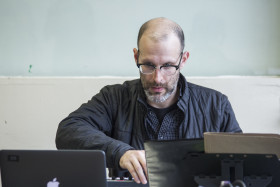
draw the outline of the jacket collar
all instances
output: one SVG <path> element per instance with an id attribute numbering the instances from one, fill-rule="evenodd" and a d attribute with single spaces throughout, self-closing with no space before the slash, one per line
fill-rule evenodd
<path id="1" fill-rule="evenodd" d="M 180 90 L 180 93 L 177 104 L 180 109 L 184 112 L 186 112 L 187 107 L 189 100 L 190 95 L 188 85 L 188 83 L 185 77 L 180 73 L 179 81 L 178 82 L 178 86 Z"/>

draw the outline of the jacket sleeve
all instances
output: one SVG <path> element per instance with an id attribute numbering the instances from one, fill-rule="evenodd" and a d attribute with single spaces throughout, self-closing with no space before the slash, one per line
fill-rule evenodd
<path id="1" fill-rule="evenodd" d="M 83 104 L 80 108 L 73 112 L 67 117 L 59 124 L 56 136 L 56 145 L 58 149 L 88 149 L 103 150 L 106 154 L 106 161 L 107 167 L 114 168 L 119 168 L 119 160 L 122 155 L 128 150 L 133 149 L 130 145 L 112 138 L 110 137 L 113 133 L 114 125 L 114 117 L 116 114 L 117 97 L 116 94 L 112 94 L 116 88 L 107 86 L 105 87 L 87 103 Z"/>
<path id="2" fill-rule="evenodd" d="M 227 97 L 223 95 L 222 100 L 222 107 L 221 114 L 222 114 L 221 118 L 222 124 L 221 122 L 221 127 L 220 131 L 223 132 L 227 132 L 242 133 L 242 131 L 237 121 L 232 107 Z"/>

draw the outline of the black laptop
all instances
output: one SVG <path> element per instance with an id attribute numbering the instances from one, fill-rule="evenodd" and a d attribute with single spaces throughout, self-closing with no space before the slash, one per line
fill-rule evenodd
<path id="1" fill-rule="evenodd" d="M 215 187 L 219 186 L 223 182 L 227 183 L 231 182 L 233 186 L 272 187 L 280 187 L 280 162 L 276 155 L 268 154 L 248 154 L 214 153 L 204 153 L 204 143 L 203 139 L 191 139 L 189 140 L 159 141 L 148 141 L 144 143 L 146 154 L 146 158 L 148 171 L 148 175 L 150 187 L 196 187 L 200 186 Z"/>
<path id="2" fill-rule="evenodd" d="M 33 187 L 81 187 L 107 187 L 105 155 L 103 151 L 93 150 L 2 150 L 0 154 L 1 161 L 0 163 L 2 183 L 2 187 L 20 187 L 24 186 Z"/>
<path id="3" fill-rule="evenodd" d="M 197 187 L 198 185 L 192 181 L 189 171 L 186 171 L 184 166 L 186 161 L 190 160 L 187 155 L 192 153 L 196 154 L 197 153 L 204 153 L 204 143 L 203 139 L 192 139 L 190 140 L 186 140 L 154 141 L 148 141 L 144 143 L 146 155 L 146 159 L 148 172 L 149 183 L 150 187 L 193 187 Z"/>

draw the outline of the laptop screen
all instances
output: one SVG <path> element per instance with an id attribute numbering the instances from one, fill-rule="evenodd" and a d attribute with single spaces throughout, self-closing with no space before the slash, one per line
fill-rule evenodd
<path id="1" fill-rule="evenodd" d="M 71 187 L 84 186 L 82 187 L 90 186 L 107 187 L 106 174 L 106 170 L 105 155 L 103 151 L 93 150 L 1 150 L 1 169 L 2 187 L 11 186 L 16 187 L 21 186 L 36 187 L 40 186 L 55 187 L 65 187 L 63 186 Z"/>

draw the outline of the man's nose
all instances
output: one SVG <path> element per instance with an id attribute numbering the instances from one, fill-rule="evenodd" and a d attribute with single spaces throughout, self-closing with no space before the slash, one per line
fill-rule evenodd
<path id="1" fill-rule="evenodd" d="M 156 68 L 154 72 L 154 73 L 153 77 L 155 82 L 157 83 L 161 83 L 162 81 L 162 73 L 160 68 Z"/>

